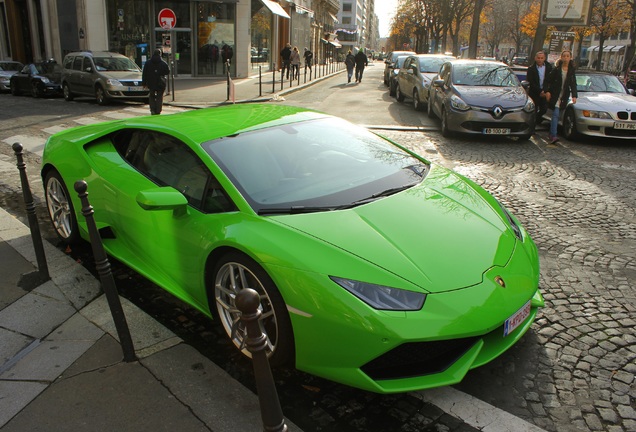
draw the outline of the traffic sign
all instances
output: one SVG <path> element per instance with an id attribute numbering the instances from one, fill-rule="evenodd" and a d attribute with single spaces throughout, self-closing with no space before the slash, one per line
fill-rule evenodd
<path id="1" fill-rule="evenodd" d="M 160 27 L 167 30 L 174 28 L 176 24 L 176 15 L 173 10 L 168 8 L 163 8 L 165 9 L 161 9 L 158 15 L 158 22 Z"/>

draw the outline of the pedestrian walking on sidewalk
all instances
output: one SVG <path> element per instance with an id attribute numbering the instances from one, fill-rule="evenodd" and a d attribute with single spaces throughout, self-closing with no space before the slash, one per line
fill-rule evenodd
<path id="1" fill-rule="evenodd" d="M 543 89 L 545 80 L 549 75 L 552 69 L 552 65 L 548 62 L 546 62 L 546 55 L 544 51 L 538 51 L 535 55 L 535 62 L 527 68 L 527 80 L 529 83 L 528 93 L 535 103 L 536 111 L 536 124 L 539 125 L 542 121 L 542 116 L 547 112 L 547 103 L 544 90 Z"/>
<path id="2" fill-rule="evenodd" d="M 353 73 L 355 64 L 355 57 L 352 53 L 350 49 L 345 59 L 345 65 L 347 69 L 348 84 L 349 82 L 350 84 Z"/>
<path id="3" fill-rule="evenodd" d="M 300 63 L 301 61 L 299 52 L 298 48 L 294 45 L 290 58 L 292 74 L 292 79 L 298 79 L 299 77 Z"/>
<path id="4" fill-rule="evenodd" d="M 286 77 L 288 80 L 289 76 L 290 69 L 291 63 L 291 52 L 292 52 L 290 43 L 285 44 L 287 45 L 281 50 L 280 56 L 281 54 L 282 63 L 281 76 L 284 76 L 286 73 Z"/>
<path id="5" fill-rule="evenodd" d="M 556 62 L 556 66 L 551 72 L 544 82 L 544 91 L 548 106 L 553 110 L 550 126 L 550 143 L 554 143 L 558 141 L 558 137 L 557 132 L 560 112 L 567 107 L 571 95 L 573 104 L 575 104 L 578 96 L 574 64 L 572 57 L 571 51 L 565 49 L 561 54 L 560 59 Z"/>
<path id="6" fill-rule="evenodd" d="M 169 73 L 169 68 L 167 63 L 162 58 L 162 51 L 156 48 L 150 60 L 145 63 L 142 73 L 142 86 L 149 88 L 149 104 L 151 115 L 158 115 L 162 112 L 163 98 L 167 83 L 167 77 Z"/>
<path id="7" fill-rule="evenodd" d="M 362 48 L 361 48 L 355 56 L 355 74 L 356 82 L 361 82 L 365 66 L 368 66 L 368 59 Z"/>
<path id="8" fill-rule="evenodd" d="M 308 67 L 311 73 L 312 68 L 313 58 L 313 53 L 306 46 L 304 49 L 304 53 L 303 55 L 305 63 L 305 71 Z"/>

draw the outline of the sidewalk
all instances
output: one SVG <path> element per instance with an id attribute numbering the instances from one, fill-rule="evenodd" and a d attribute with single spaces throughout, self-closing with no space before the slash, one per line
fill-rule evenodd
<path id="1" fill-rule="evenodd" d="M 300 80 L 295 80 L 290 84 L 290 80 L 285 79 L 281 90 L 281 77 L 279 71 L 275 72 L 274 77 L 272 72 L 263 72 L 259 81 L 258 69 L 254 71 L 254 75 L 247 78 L 233 78 L 234 92 L 234 103 L 255 102 L 265 102 L 278 99 L 289 93 L 294 92 L 330 77 L 336 75 L 345 70 L 343 64 L 334 64 L 332 69 L 324 66 L 314 66 L 311 78 L 308 69 L 306 76 L 304 68 L 300 72 Z M 228 90 L 227 79 L 223 77 L 198 77 L 194 78 L 189 77 L 174 77 L 174 85 L 171 80 L 169 92 L 164 97 L 164 104 L 168 105 L 192 108 L 202 108 L 228 104 L 232 104 L 232 97 L 228 98 Z M 272 80 L 273 76 L 276 81 L 273 86 Z"/>
<path id="2" fill-rule="evenodd" d="M 98 281 L 79 264 L 48 243 L 44 242 L 51 280 L 29 291 L 19 286 L 20 275 L 34 271 L 36 261 L 29 228 L 0 208 L 0 378 L 0 428 L 3 432 L 18 431 L 182 431 L 245 432 L 263 430 L 258 397 L 197 351 L 129 302 L 121 298 L 139 361 L 125 363 L 110 312 Z M 289 431 L 301 431 L 287 420 Z"/>

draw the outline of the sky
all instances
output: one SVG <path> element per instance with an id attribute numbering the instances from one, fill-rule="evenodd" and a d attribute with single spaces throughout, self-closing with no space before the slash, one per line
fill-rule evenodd
<path id="1" fill-rule="evenodd" d="M 397 8 L 398 0 L 375 0 L 375 12 L 379 19 L 379 27 L 380 37 L 388 37 L 390 28 L 391 21 L 395 13 Z"/>

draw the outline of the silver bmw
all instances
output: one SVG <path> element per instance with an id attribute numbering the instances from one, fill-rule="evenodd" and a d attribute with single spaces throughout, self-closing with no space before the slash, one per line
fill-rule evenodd
<path id="1" fill-rule="evenodd" d="M 576 104 L 569 103 L 565 110 L 560 111 L 560 123 L 563 127 L 563 134 L 569 140 L 575 140 L 582 135 L 598 137 L 607 137 L 625 139 L 636 139 L 636 98 L 625 87 L 617 77 L 608 73 L 589 71 L 577 71 L 576 76 L 578 96 Z M 551 110 L 543 117 L 549 119 L 551 115 Z"/>
<path id="2" fill-rule="evenodd" d="M 535 105 L 509 66 L 501 62 L 465 59 L 449 61 L 443 64 L 429 91 L 428 111 L 429 117 L 440 117 L 442 134 L 447 137 L 456 132 L 467 134 L 516 136 L 522 139 L 529 139 L 535 128 Z"/>

